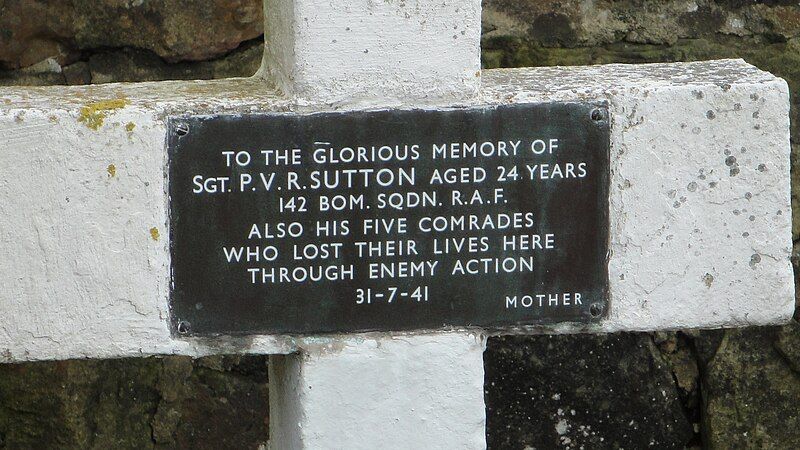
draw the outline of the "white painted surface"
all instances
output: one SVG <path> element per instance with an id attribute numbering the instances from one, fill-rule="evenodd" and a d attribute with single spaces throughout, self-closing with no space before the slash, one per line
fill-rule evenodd
<path id="1" fill-rule="evenodd" d="M 442 334 L 350 336 L 335 338 L 324 346 L 313 340 L 298 343 L 298 353 L 270 357 L 270 447 L 274 449 L 485 449 L 485 408 L 483 400 L 483 335 L 458 331 Z M 395 1 L 355 0 L 266 0 L 265 7 L 266 50 L 261 72 L 255 76 L 266 78 L 297 105 L 312 109 L 316 105 L 326 109 L 447 105 L 475 98 L 480 86 L 481 0 Z"/>
<path id="2" fill-rule="evenodd" d="M 515 102 L 608 100 L 612 115 L 611 170 L 611 309 L 608 319 L 591 328 L 564 324 L 555 327 L 514 330 L 524 332 L 566 332 L 728 327 L 785 322 L 793 312 L 793 281 L 791 267 L 788 94 L 785 82 L 738 60 L 698 63 L 484 71 L 482 96 L 467 103 L 473 106 Z M 0 91 L 0 361 L 11 361 L 162 354 L 257 353 L 288 353 L 304 345 L 306 339 L 280 336 L 227 339 L 173 340 L 167 325 L 169 264 L 165 175 L 165 118 L 172 114 L 307 110 L 263 89 L 263 84 L 252 80 L 219 81 L 122 84 L 83 87 L 5 88 Z M 78 121 L 82 108 L 101 100 L 127 98 L 126 107 L 108 112 L 104 124 L 95 131 Z M 736 158 L 740 174 L 731 177 L 725 150 Z M 151 239 L 150 228 L 159 228 L 159 241 Z M 109 177 L 107 165 L 115 164 L 117 176 Z M 761 262 L 749 265 L 756 253 Z M 704 274 L 714 276 L 709 287 Z"/>
<path id="3" fill-rule="evenodd" d="M 485 448 L 485 411 L 483 399 L 483 356 L 485 337 L 479 334 L 465 333 L 441 333 L 441 334 L 338 340 L 303 348 L 301 353 L 270 358 L 270 436 L 272 449 L 365 449 L 472 449 Z"/>
<path id="4" fill-rule="evenodd" d="M 267 47 L 263 73 L 288 95 L 308 104 L 328 104 L 345 106 L 381 104 L 385 106 L 415 103 L 419 105 L 470 98 L 476 94 L 480 85 L 481 0 L 417 0 L 395 1 L 355 0 L 326 0 L 306 1 L 266 0 L 265 5 Z"/>
<path id="5" fill-rule="evenodd" d="M 610 206 L 611 240 L 609 268 L 611 307 L 608 319 L 588 331 L 644 330 L 730 327 L 783 323 L 791 319 L 794 309 L 794 281 L 790 258 L 792 246 L 790 192 L 789 94 L 786 82 L 737 59 L 684 64 L 628 65 L 496 71 L 486 74 L 485 95 L 490 99 L 518 102 L 550 100 L 561 101 L 607 98 L 612 116 Z M 574 326 L 562 325 L 555 330 L 574 331 Z"/>

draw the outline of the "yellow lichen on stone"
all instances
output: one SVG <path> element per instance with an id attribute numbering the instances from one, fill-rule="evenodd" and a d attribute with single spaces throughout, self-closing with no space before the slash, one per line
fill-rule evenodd
<path id="1" fill-rule="evenodd" d="M 116 168 L 114 164 L 109 164 L 107 168 L 107 171 L 110 177 L 115 177 L 116 173 Z"/>
<path id="2" fill-rule="evenodd" d="M 135 129 L 136 125 L 132 122 L 128 122 L 125 127 L 126 131 L 130 133 L 131 132 Z"/>
<path id="3" fill-rule="evenodd" d="M 154 227 L 153 226 L 150 230 L 150 233 L 151 237 L 154 241 L 158 241 L 160 236 L 160 234 L 158 228 Z"/>
<path id="4" fill-rule="evenodd" d="M 91 103 L 81 108 L 78 121 L 85 124 L 89 128 L 93 130 L 99 129 L 103 124 L 105 119 L 110 111 L 123 108 L 131 102 L 125 98 L 118 98 L 120 99 L 106 100 Z"/>

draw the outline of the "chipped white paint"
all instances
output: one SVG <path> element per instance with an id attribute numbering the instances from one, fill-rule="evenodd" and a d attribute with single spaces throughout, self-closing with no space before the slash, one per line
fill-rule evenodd
<path id="1" fill-rule="evenodd" d="M 485 74 L 485 100 L 506 98 L 512 102 L 607 99 L 612 117 L 610 209 L 611 239 L 609 270 L 611 301 L 610 316 L 601 324 L 586 331 L 647 330 L 730 327 L 788 322 L 794 312 L 794 284 L 790 260 L 791 248 L 789 93 L 785 81 L 736 59 L 683 64 L 617 65 L 574 68 L 550 68 L 495 71 Z M 574 331 L 572 325 L 562 325 L 557 331 Z M 517 91 L 522 86 L 538 86 Z"/>
<path id="2" fill-rule="evenodd" d="M 793 283 L 789 257 L 791 245 L 790 225 L 788 91 L 784 81 L 737 60 L 696 63 L 524 69 L 484 71 L 482 93 L 471 105 L 525 102 L 607 100 L 612 114 L 611 256 L 610 265 L 611 309 L 607 320 L 588 329 L 571 325 L 515 330 L 522 332 L 566 332 L 731 327 L 785 322 L 793 312 Z M 254 80 L 121 84 L 83 87 L 7 88 L 0 92 L 0 357 L 7 361 L 168 354 L 194 355 L 223 352 L 288 353 L 298 347 L 298 337 L 266 336 L 243 339 L 173 340 L 167 326 L 168 265 L 167 203 L 165 181 L 165 120 L 168 114 L 306 110 L 266 91 Z M 85 105 L 116 98 L 128 99 L 125 108 L 107 111 L 103 125 L 94 131 L 78 120 Z M 150 228 L 159 228 L 159 241 L 152 240 Z M 117 174 L 110 178 L 107 165 L 115 164 Z"/>
<path id="3" fill-rule="evenodd" d="M 484 429 L 485 415 L 483 396 L 483 354 L 486 339 L 479 334 L 463 333 L 450 333 L 439 335 L 411 335 L 400 338 L 367 338 L 342 342 L 335 339 L 326 345 L 303 349 L 303 353 L 270 358 L 270 444 L 273 449 L 424 449 L 472 449 L 485 447 Z"/>
<path id="4" fill-rule="evenodd" d="M 664 89 L 619 95 L 614 101 L 616 144 L 612 156 L 617 159 L 612 177 L 611 213 L 612 257 L 609 266 L 613 304 L 610 324 L 618 323 L 620 328 L 644 330 L 696 327 L 726 327 L 787 322 L 792 316 L 795 304 L 793 274 L 789 258 L 792 250 L 791 229 L 789 118 L 789 92 L 782 79 L 761 83 L 721 83 L 714 86 Z"/>
<path id="5" fill-rule="evenodd" d="M 262 73 L 288 95 L 308 104 L 399 106 L 413 101 L 418 105 L 472 98 L 480 87 L 480 58 L 481 0 L 447 0 L 443 1 L 413 0 L 395 1 L 351 0 L 300 1 L 266 0 L 265 7 L 267 48 Z"/>

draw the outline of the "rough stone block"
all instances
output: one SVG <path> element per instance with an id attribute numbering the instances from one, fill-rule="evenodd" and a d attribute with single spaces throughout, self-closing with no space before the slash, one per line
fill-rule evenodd
<path id="1" fill-rule="evenodd" d="M 485 355 L 488 446 L 493 449 L 553 448 L 588 449 L 627 448 L 647 448 L 672 449 L 685 448 L 693 437 L 693 425 L 687 416 L 682 398 L 685 394 L 676 383 L 670 365 L 665 362 L 648 334 L 620 333 L 594 336 L 519 336 L 491 339 Z"/>

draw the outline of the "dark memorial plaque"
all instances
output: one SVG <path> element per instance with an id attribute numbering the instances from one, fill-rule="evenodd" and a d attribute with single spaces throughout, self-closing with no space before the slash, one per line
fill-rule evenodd
<path id="1" fill-rule="evenodd" d="M 608 109 L 602 104 L 552 103 L 446 110 L 404 110 L 308 114 L 266 114 L 170 118 L 168 134 L 170 235 L 172 285 L 170 299 L 173 328 L 187 335 L 306 333 L 425 329 L 466 326 L 493 329 L 561 322 L 588 322 L 603 317 L 607 302 L 609 143 Z"/>

